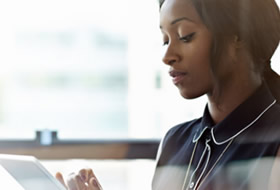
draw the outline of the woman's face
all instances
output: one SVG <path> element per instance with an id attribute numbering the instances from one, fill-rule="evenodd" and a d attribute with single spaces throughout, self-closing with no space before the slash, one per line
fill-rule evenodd
<path id="1" fill-rule="evenodd" d="M 173 83 L 177 86 L 182 96 L 189 99 L 198 97 L 205 94 L 211 94 L 213 89 L 213 79 L 210 67 L 210 51 L 212 42 L 212 38 L 211 34 L 201 20 L 192 4 L 189 0 L 166 0 L 162 6 L 160 12 L 160 26 L 163 36 L 163 42 L 166 49 L 163 58 L 163 62 L 169 66 L 170 66 L 170 75 L 173 79 Z"/>

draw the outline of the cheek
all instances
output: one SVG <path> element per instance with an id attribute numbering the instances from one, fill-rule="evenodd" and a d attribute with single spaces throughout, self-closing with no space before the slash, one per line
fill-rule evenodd
<path id="1" fill-rule="evenodd" d="M 196 98 L 205 94 L 209 93 L 213 90 L 214 82 L 212 73 L 210 65 L 210 57 L 212 44 L 211 43 L 211 35 L 207 32 L 202 32 L 193 42 L 184 47 L 184 63 L 186 63 L 186 69 L 189 73 L 189 75 L 181 86 L 178 86 L 181 94 L 183 97 L 189 99 Z"/>
<path id="2" fill-rule="evenodd" d="M 199 46 L 201 47 L 193 48 L 194 51 L 190 51 L 187 59 L 188 59 L 190 63 L 191 69 L 193 71 L 194 77 L 203 78 L 209 78 L 211 74 L 211 70 L 210 63 L 211 65 L 210 57 L 210 53 L 209 48 L 208 48 L 205 46 Z"/>
<path id="3" fill-rule="evenodd" d="M 200 38 L 199 41 L 195 41 L 195 42 L 185 46 L 184 52 L 186 60 L 189 60 L 191 64 L 201 64 L 208 63 L 210 62 L 211 52 L 212 44 L 211 46 L 211 41 L 209 38 L 205 37 L 204 38 Z"/>
<path id="4" fill-rule="evenodd" d="M 197 67 L 193 68 L 191 73 L 189 73 L 189 74 L 184 82 L 179 85 L 178 86 L 180 93 L 183 97 L 187 99 L 191 99 L 199 97 L 205 94 L 211 93 L 213 88 L 213 79 L 210 71 L 208 66 L 203 64 L 204 65 L 196 65 L 200 67 Z"/>
<path id="5" fill-rule="evenodd" d="M 211 93 L 213 85 L 213 79 L 210 66 L 210 57 L 207 48 L 201 48 L 200 51 L 196 51 L 191 53 L 188 59 L 188 63 L 190 63 L 189 68 L 189 75 L 186 79 L 185 83 L 182 84 L 182 86 L 178 86 L 181 94 L 184 98 L 191 99 L 196 98 L 205 94 L 210 93 Z"/>

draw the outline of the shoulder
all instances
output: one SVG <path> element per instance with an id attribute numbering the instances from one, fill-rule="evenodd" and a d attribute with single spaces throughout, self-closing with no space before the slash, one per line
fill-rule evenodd
<path id="1" fill-rule="evenodd" d="M 280 126 L 280 106 L 279 102 L 275 103 L 267 112 L 267 114 L 265 114 L 264 118 L 266 122 L 269 122 L 271 124 L 278 125 L 278 129 Z"/>
<path id="2" fill-rule="evenodd" d="M 280 137 L 280 106 L 279 102 L 278 102 L 270 109 L 266 117 L 266 122 L 264 122 L 264 124 L 266 131 L 264 131 L 268 134 L 272 136 L 270 137 L 275 137 L 275 140 L 279 141 Z"/>
<path id="3" fill-rule="evenodd" d="M 280 102 L 277 102 L 272 106 L 271 111 L 272 113 L 279 114 L 280 112 Z M 279 117 L 279 119 L 280 119 L 280 118 Z"/>
<path id="4" fill-rule="evenodd" d="M 166 136 L 171 136 L 179 134 L 188 130 L 194 125 L 195 125 L 201 121 L 201 118 L 197 119 L 195 119 L 187 122 L 181 123 L 171 128 L 170 128 L 166 134 Z"/>
<path id="5" fill-rule="evenodd" d="M 245 139 L 243 139 L 244 141 L 248 142 L 258 142 L 275 143 L 280 143 L 280 104 L 276 103 L 264 114 L 263 114 L 261 118 L 259 118 L 254 127 L 249 128 L 249 129 L 244 135 Z"/>
<path id="6" fill-rule="evenodd" d="M 180 143 L 180 141 L 184 140 L 190 136 L 191 136 L 194 131 L 195 133 L 195 126 L 199 124 L 201 122 L 201 118 L 200 118 L 179 124 L 169 129 L 162 141 L 162 148 L 163 148 L 168 144 L 175 144 Z"/>
<path id="7" fill-rule="evenodd" d="M 196 131 L 196 126 L 201 123 L 201 118 L 197 119 L 195 119 L 190 121 L 179 124 L 171 128 L 170 128 L 161 141 L 159 146 L 156 160 L 158 164 L 159 165 L 160 165 L 166 162 L 170 156 L 171 158 L 173 154 L 174 153 L 183 146 L 192 142 L 192 138 L 190 138 Z"/>

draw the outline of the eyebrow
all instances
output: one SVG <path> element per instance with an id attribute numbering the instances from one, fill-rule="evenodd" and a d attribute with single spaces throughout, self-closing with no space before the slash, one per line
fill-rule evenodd
<path id="1" fill-rule="evenodd" d="M 183 21 L 181 20 L 186 20 L 191 22 L 195 22 L 193 20 L 186 17 L 183 17 L 176 19 L 171 22 L 171 25 L 173 25 L 177 23 L 178 22 Z"/>
<path id="2" fill-rule="evenodd" d="M 173 25 L 181 21 L 187 20 L 185 21 L 187 21 L 195 23 L 194 22 L 193 20 L 186 17 L 180 17 L 182 18 L 178 18 L 172 21 L 171 24 L 172 25 Z M 162 29 L 162 26 L 159 27 Z"/>

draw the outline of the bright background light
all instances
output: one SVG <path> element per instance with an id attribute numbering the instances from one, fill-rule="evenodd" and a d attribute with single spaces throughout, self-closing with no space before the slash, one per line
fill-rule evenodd
<path id="1" fill-rule="evenodd" d="M 0 138 L 29 138 L 34 137 L 34 131 L 43 129 L 58 130 L 60 138 L 161 138 L 169 128 L 179 123 L 201 116 L 206 102 L 205 97 L 190 101 L 182 99 L 168 75 L 168 67 L 162 64 L 161 35 L 159 28 L 158 2 L 154 0 L 121 0 L 117 1 L 109 0 L 105 1 L 89 0 L 51 0 L 47 1 L 37 0 L 11 0 L 0 2 L 0 53 Z M 279 73 L 279 49 L 273 60 L 273 66 Z"/>

